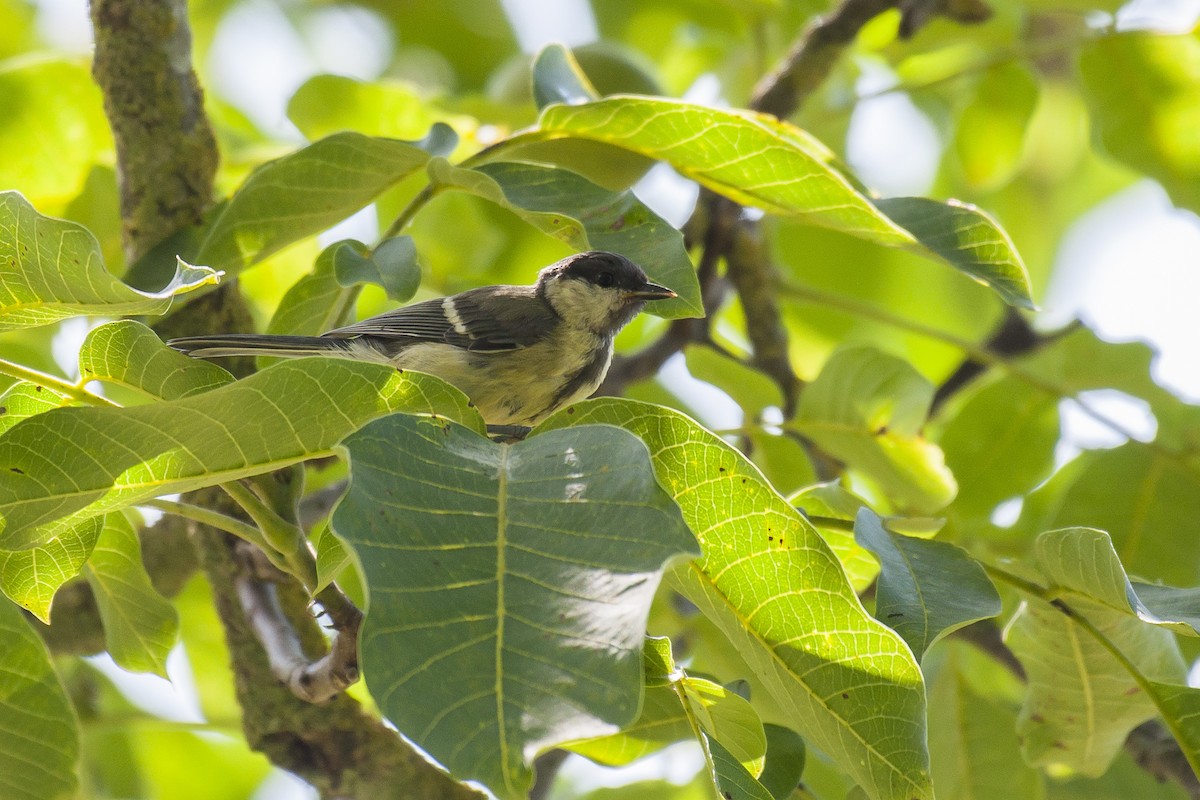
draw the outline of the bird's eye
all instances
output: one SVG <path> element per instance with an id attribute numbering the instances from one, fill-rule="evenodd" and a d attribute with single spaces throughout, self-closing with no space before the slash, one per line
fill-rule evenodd
<path id="1" fill-rule="evenodd" d="M 610 272 L 605 271 L 598 274 L 595 280 L 596 285 L 602 288 L 612 288 L 615 284 L 615 276 Z"/>

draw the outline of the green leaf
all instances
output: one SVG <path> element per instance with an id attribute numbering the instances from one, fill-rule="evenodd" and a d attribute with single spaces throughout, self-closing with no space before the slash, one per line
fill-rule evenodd
<path id="1" fill-rule="evenodd" d="M 828 517 L 853 523 L 860 509 L 866 506 L 866 502 L 836 481 L 808 486 L 788 499 L 814 526 L 838 559 L 856 593 L 864 592 L 876 579 L 880 571 L 878 562 L 869 552 L 858 544 L 850 527 L 835 527 L 811 521 L 811 517 Z"/>
<path id="2" fill-rule="evenodd" d="M 441 160 L 434 160 L 429 168 L 433 184 L 470 192 L 511 210 L 536 227 L 579 250 L 594 249 L 609 250 L 626 256 L 643 267 L 652 279 L 676 291 L 679 298 L 654 303 L 654 314 L 670 318 L 703 315 L 698 282 L 680 233 L 638 200 L 632 192 L 609 191 L 568 170 L 518 162 L 495 162 L 470 170 L 452 166 Z"/>
<path id="3" fill-rule="evenodd" d="M 1119 612 L 1136 616 L 1144 622 L 1165 627 L 1177 633 L 1195 636 L 1200 634 L 1200 606 L 1196 602 L 1200 589 L 1174 589 L 1169 587 L 1140 584 L 1136 588 L 1130 581 L 1107 533 L 1090 528 L 1071 528 L 1043 533 L 1034 544 L 1040 568 L 1054 587 L 1081 595 Z"/>
<path id="4" fill-rule="evenodd" d="M 689 676 L 682 679 L 680 684 L 696 718 L 709 737 L 718 741 L 751 777 L 756 777 L 762 772 L 767 742 L 761 719 L 748 700 L 712 681 Z"/>
<path id="5" fill-rule="evenodd" d="M 1039 600 L 1028 599 L 1006 629 L 1006 641 L 1027 672 L 1029 690 L 1019 715 L 1018 732 L 1026 761 L 1035 766 L 1061 765 L 1093 777 L 1105 773 L 1131 730 L 1157 714 L 1156 706 L 1139 682 L 1113 654 L 1089 632 L 1057 608 Z M 1185 668 L 1171 633 L 1079 596 L 1070 600 L 1071 613 L 1083 616 L 1137 668 L 1143 681 L 1176 682 L 1182 680 Z"/>
<path id="6" fill-rule="evenodd" d="M 52 537 L 27 549 L 11 550 L 0 549 L 0 590 L 12 600 L 28 610 L 46 624 L 50 623 L 52 600 L 61 585 L 77 575 L 88 559 L 100 535 L 104 523 L 101 517 L 92 517 L 58 528 Z"/>
<path id="7" fill-rule="evenodd" d="M 898 224 L 907 229 L 929 252 L 980 283 L 990 287 L 1009 305 L 1030 309 L 1035 308 L 1028 272 L 1009 236 L 992 217 L 973 205 L 953 200 L 942 202 L 922 197 L 905 197 L 875 200 L 876 206 Z"/>
<path id="8" fill-rule="evenodd" d="M 0 435 L 25 418 L 68 404 L 69 399 L 41 386 L 29 382 L 21 381 L 12 386 L 0 396 Z"/>
<path id="9" fill-rule="evenodd" d="M 1006 377 L 971 391 L 963 403 L 952 410 L 936 440 L 960 488 L 952 506 L 954 511 L 966 518 L 988 517 L 1001 501 L 1027 493 L 1053 473 L 1055 449 L 1060 436 L 1059 398 L 1016 378 Z"/>
<path id="10" fill-rule="evenodd" d="M 93 165 L 102 161 L 111 163 L 113 147 L 112 135 L 104 113 L 103 99 L 85 59 L 53 60 L 36 57 L 11 59 L 0 64 L 0 97 L 4 98 L 5 125 L 0 130 L 0 187 L 18 187 L 38 204 L 62 203 L 75 196 L 82 188 Z M 11 7 L 5 7 L 6 26 L 12 22 Z"/>
<path id="11" fill-rule="evenodd" d="M 940 638 L 972 622 L 997 616 L 1002 611 L 1000 597 L 982 567 L 961 548 L 946 542 L 919 539 L 886 531 L 878 515 L 865 507 L 859 510 L 855 524 L 856 541 L 879 558 L 881 569 L 876 595 L 876 617 L 901 635 L 919 659 Z"/>
<path id="12" fill-rule="evenodd" d="M 1151 693 L 1167 727 L 1171 731 L 1193 771 L 1200 775 L 1200 689 L 1183 685 L 1151 682 Z"/>
<path id="13" fill-rule="evenodd" d="M 289 244 L 319 232 L 348 217 L 401 179 L 423 168 L 433 154 L 448 152 L 453 146 L 454 133 L 444 125 L 435 125 L 426 139 L 416 142 L 370 137 L 350 132 L 338 133 L 261 166 L 252 172 L 219 213 L 201 244 L 197 258 L 235 274 Z"/>
<path id="14" fill-rule="evenodd" d="M 312 272 L 302 277 L 285 293 L 267 327 L 267 333 L 281 335 L 317 335 L 341 326 L 354 309 L 354 302 L 358 295 L 358 289 L 345 289 L 336 277 L 333 257 L 347 245 L 364 253 L 367 246 L 354 240 L 341 240 L 325 248 L 316 259 Z"/>
<path id="15" fill-rule="evenodd" d="M 19 192 L 0 192 L 0 331 L 45 325 L 70 317 L 91 314 L 114 316 L 164 313 L 170 306 L 174 296 L 218 281 L 220 274 L 208 268 L 191 266 L 180 260 L 175 274 L 168 284 L 157 292 L 138 291 L 121 282 L 107 271 L 102 262 L 99 243 L 85 228 L 74 223 L 41 215 Z"/>
<path id="16" fill-rule="evenodd" d="M 1134 32 L 1096 37 L 1083 46 L 1080 61 L 1083 91 L 1091 116 L 1093 136 L 1104 149 L 1115 158 L 1159 181 L 1177 205 L 1200 213 L 1200 141 L 1195 132 L 1200 129 L 1200 33 L 1174 35 Z"/>
<path id="17" fill-rule="evenodd" d="M 675 690 L 668 683 L 657 686 L 647 686 L 644 692 L 641 711 L 637 719 L 614 734 L 563 744 L 564 748 L 605 766 L 623 766 L 657 751 L 670 744 L 691 738 L 693 731 Z"/>
<path id="18" fill-rule="evenodd" d="M 560 44 L 552 44 L 543 48 L 535 57 L 532 68 L 533 93 L 535 102 L 539 110 L 556 103 L 575 105 L 598 99 L 599 94 L 584 73 L 570 51 Z"/>
<path id="19" fill-rule="evenodd" d="M 719 795 L 726 800 L 774 800 L 769 791 L 763 787 L 738 759 L 712 735 L 704 733 L 705 747 L 708 753 Z"/>
<path id="20" fill-rule="evenodd" d="M 93 552 L 84 569 L 84 574 L 93 591 L 104 627 L 107 650 L 119 666 L 133 672 L 151 672 L 166 678 L 166 659 L 178 636 L 179 620 L 175 607 L 154 589 L 141 559 L 141 549 L 137 534 L 130 522 L 120 513 L 105 515 L 103 529 Z"/>
<path id="21" fill-rule="evenodd" d="M 806 746 L 799 734 L 789 728 L 773 724 L 765 723 L 764 728 L 767 740 L 767 751 L 764 769 L 758 777 L 759 783 L 768 790 L 775 800 L 788 800 L 800 783 L 806 759 Z"/>
<path id="22" fill-rule="evenodd" d="M 234 377 L 222 368 L 209 362 L 188 357 L 166 346 L 152 330 L 138 322 L 123 320 L 104 324 L 89 332 L 80 349 L 79 356 L 80 373 L 83 381 L 100 380 L 134 389 L 151 398 L 173 400 L 206 392 L 232 382 Z"/>
<path id="23" fill-rule="evenodd" d="M 1018 525 L 1019 532 L 1029 536 L 1034 531 L 1070 525 L 1107 530 L 1125 568 L 1142 577 L 1178 585 L 1194 585 L 1200 576 L 1200 537 L 1179 536 L 1178 531 L 1187 530 L 1200 515 L 1200 484 L 1194 469 L 1170 454 L 1134 441 L 1116 448 L 1084 453 L 1030 496 Z"/>
<path id="24" fill-rule="evenodd" d="M 1042 775 L 1023 761 L 1015 729 L 1017 718 L 1015 710 L 1004 704 L 975 692 L 964 671 L 971 668 L 973 662 L 963 657 L 962 648 L 951 648 L 949 657 L 938 672 L 930 690 L 930 747 L 935 788 L 940 797 L 979 800 L 1040 800 L 1044 795 Z"/>
<path id="25" fill-rule="evenodd" d="M 615 145 L 668 163 L 684 175 L 740 203 L 854 235 L 879 244 L 906 248 L 937 257 L 996 290 L 1006 302 L 1032 308 L 1028 274 L 1008 237 L 991 218 L 974 207 L 954 201 L 945 204 L 919 197 L 876 201 L 841 168 L 829 148 L 803 130 L 769 116 L 741 110 L 725 110 L 651 97 L 621 96 L 575 106 L 554 105 L 544 110 L 539 125 L 545 135 L 589 139 Z"/>
<path id="26" fill-rule="evenodd" d="M 502 798 L 524 798 L 533 782 L 529 763 L 539 750 L 570 740 L 612 732 L 636 718 L 641 688 L 642 645 L 649 605 L 665 562 L 679 554 L 697 552 L 673 502 L 656 484 L 643 444 L 625 432 L 599 426 L 535 436 L 515 445 L 499 445 L 451 422 L 392 415 L 345 439 L 353 476 L 349 492 L 333 514 L 334 530 L 355 548 L 369 588 L 370 609 L 362 631 L 362 660 L 366 679 L 386 718 L 462 780 L 477 779 Z"/>
<path id="27" fill-rule="evenodd" d="M 1018 61 L 991 65 L 976 86 L 972 97 L 959 114 L 954 134 L 953 148 L 964 179 L 969 187 L 977 191 L 990 191 L 1000 188 L 1010 181 L 1019 168 L 1024 157 L 1026 134 L 1039 100 L 1039 85 L 1027 66 Z"/>
<path id="28" fill-rule="evenodd" d="M 55 672 L 44 644 L 14 605 L 0 600 L 0 794 L 11 800 L 57 800 L 75 796 L 76 786 L 75 771 L 79 748 L 77 723 L 68 698 Z"/>
<path id="29" fill-rule="evenodd" d="M 341 541 L 326 523 L 322 523 L 313 537 L 313 543 L 316 551 L 317 585 L 314 591 L 318 591 L 336 580 L 340 574 L 352 561 L 350 554 L 343 545 Z"/>
<path id="30" fill-rule="evenodd" d="M 901 638 L 866 613 L 829 548 L 810 524 L 763 480 L 760 472 L 732 447 L 677 411 L 625 400 L 599 399 L 571 405 L 541 424 L 539 431 L 592 422 L 616 425 L 637 434 L 648 446 L 659 482 L 676 499 L 690 528 L 697 533 L 705 557 L 669 573 L 670 582 L 715 623 L 765 686 L 780 709 L 813 746 L 822 750 L 877 800 L 908 800 L 931 797 L 925 741 L 924 690 L 917 664 Z"/>
<path id="31" fill-rule="evenodd" d="M 406 302 L 414 295 L 420 283 L 421 272 L 417 262 L 416 249 L 410 236 L 398 236 L 383 241 L 373 251 L 365 255 L 359 253 L 352 242 L 341 243 L 333 252 L 333 271 L 339 285 L 343 288 L 369 283 L 381 286 L 392 301 Z"/>
<path id="32" fill-rule="evenodd" d="M 826 363 L 819 376 L 804 390 L 792 427 L 815 442 L 822 450 L 870 477 L 881 486 L 887 496 L 902 507 L 921 513 L 934 512 L 953 500 L 957 488 L 954 478 L 946 468 L 942 452 L 920 434 L 933 394 L 933 386 L 905 361 L 867 346 L 841 346 Z"/>
<path id="33" fill-rule="evenodd" d="M 711 108 L 672 100 L 624 95 L 578 106 L 551 106 L 543 112 L 538 126 L 547 134 L 597 140 L 622 147 L 667 162 L 684 175 L 740 203 L 756 206 L 770 212 L 800 216 L 808 221 L 895 247 L 914 244 L 914 237 L 880 213 L 855 185 L 832 165 L 832 152 L 804 131 L 752 112 Z"/>
<path id="34" fill-rule="evenodd" d="M 324 358 L 284 361 L 245 379 L 196 396 L 127 408 L 63 408 L 37 415 L 10 429 L 0 440 L 0 547 L 17 550 L 46 542 L 77 521 L 161 495 L 187 491 L 277 469 L 319 455 L 327 455 L 341 439 L 375 417 L 394 411 L 447 414 L 483 430 L 483 423 L 458 390 L 433 377 L 413 372 L 402 373 L 383 365 Z"/>
<path id="35" fill-rule="evenodd" d="M 337 75 L 316 75 L 305 82 L 288 101 L 287 116 L 309 140 L 316 140 L 342 131 L 351 130 L 367 135 L 405 139 L 421 137 L 438 119 L 445 119 L 445 115 L 434 111 L 415 85 L 404 82 L 384 79 L 368 82 Z"/>

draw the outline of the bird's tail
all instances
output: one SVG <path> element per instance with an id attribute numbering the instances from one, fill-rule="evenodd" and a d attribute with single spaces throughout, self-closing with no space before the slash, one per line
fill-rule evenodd
<path id="1" fill-rule="evenodd" d="M 169 346 L 190 356 L 204 358 L 234 356 L 252 356 L 299 357 L 315 355 L 349 356 L 349 343 L 344 340 L 315 336 L 271 335 L 261 334 L 224 334 L 216 335 L 175 338 L 166 342 Z"/>

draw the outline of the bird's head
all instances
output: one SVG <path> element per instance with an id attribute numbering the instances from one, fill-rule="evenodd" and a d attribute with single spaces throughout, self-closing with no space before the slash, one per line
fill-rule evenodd
<path id="1" fill-rule="evenodd" d="M 636 316 L 648 301 L 676 297 L 676 292 L 650 282 L 642 269 L 627 258 L 611 252 L 590 251 L 570 256 L 542 270 L 537 283 L 538 292 L 561 318 L 569 324 L 590 329 L 600 334 L 613 335 Z"/>

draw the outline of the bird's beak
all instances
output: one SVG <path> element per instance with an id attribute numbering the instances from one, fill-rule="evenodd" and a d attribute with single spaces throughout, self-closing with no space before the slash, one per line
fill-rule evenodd
<path id="1" fill-rule="evenodd" d="M 655 284 L 647 282 L 641 287 L 628 293 L 630 299 L 643 300 L 647 300 L 668 299 L 678 297 L 675 292 L 665 287 Z"/>

